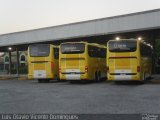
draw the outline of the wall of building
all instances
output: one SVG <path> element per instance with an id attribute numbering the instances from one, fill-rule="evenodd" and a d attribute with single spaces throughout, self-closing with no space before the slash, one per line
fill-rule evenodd
<path id="1" fill-rule="evenodd" d="M 9 54 L 10 53 L 6 52 L 0 57 L 0 71 L 8 71 L 9 69 Z M 27 51 L 19 51 L 19 63 L 21 68 L 26 68 L 27 66 Z M 11 52 L 11 60 L 12 62 L 11 69 L 16 69 L 17 63 L 17 57 L 16 52 Z"/>

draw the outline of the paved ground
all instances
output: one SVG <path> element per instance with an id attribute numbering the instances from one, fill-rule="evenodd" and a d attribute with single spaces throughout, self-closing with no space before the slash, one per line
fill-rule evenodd
<path id="1" fill-rule="evenodd" d="M 85 84 L 64 82 L 40 83 L 36 81 L 18 80 L 0 80 L 0 113 L 59 113 L 79 113 L 77 114 L 86 113 L 84 114 L 91 113 L 160 113 L 160 83 L 158 79 L 160 80 L 160 76 L 155 76 L 153 81 L 140 85 L 130 83 L 124 84 L 115 84 L 110 82 L 92 83 Z"/>

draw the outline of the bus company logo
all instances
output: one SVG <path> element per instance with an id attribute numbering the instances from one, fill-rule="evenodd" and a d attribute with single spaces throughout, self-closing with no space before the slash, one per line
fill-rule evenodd
<path id="1" fill-rule="evenodd" d="M 76 47 L 72 46 L 70 47 L 66 47 L 65 50 L 73 50 L 78 49 Z"/>
<path id="2" fill-rule="evenodd" d="M 142 120 L 158 120 L 158 115 L 154 114 L 142 114 Z"/>

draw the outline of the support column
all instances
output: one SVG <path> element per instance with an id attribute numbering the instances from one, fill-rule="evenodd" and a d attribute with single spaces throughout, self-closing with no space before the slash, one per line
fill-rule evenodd
<path id="1" fill-rule="evenodd" d="M 16 49 L 17 61 L 16 67 L 17 73 L 17 78 L 19 75 L 19 52 L 17 48 Z"/>
<path id="2" fill-rule="evenodd" d="M 9 76 L 11 73 L 11 67 L 12 63 L 11 56 L 11 51 L 9 51 Z"/>
<path id="3" fill-rule="evenodd" d="M 151 43 L 153 47 L 153 52 L 152 63 L 153 67 L 152 65 L 152 71 L 154 75 L 156 72 L 156 64 L 155 66 L 156 60 L 156 52 L 155 47 L 156 43 L 157 33 L 156 31 L 151 31 L 150 33 L 150 37 L 149 37 L 151 41 Z"/>

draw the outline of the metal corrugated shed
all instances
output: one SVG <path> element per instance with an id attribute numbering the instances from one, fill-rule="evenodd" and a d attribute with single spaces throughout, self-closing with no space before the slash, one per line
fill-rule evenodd
<path id="1" fill-rule="evenodd" d="M 50 27 L 38 29 L 25 31 L 13 33 L 8 34 L 0 35 L 0 46 L 5 46 L 22 44 L 27 43 L 43 42 L 53 40 L 51 41 L 57 40 L 73 38 L 74 38 L 97 35 L 103 35 L 126 32 L 140 30 L 144 30 L 156 28 L 160 28 L 160 9 L 157 9 L 153 10 L 123 15 L 111 17 L 99 19 L 87 21 L 63 25 Z"/>

